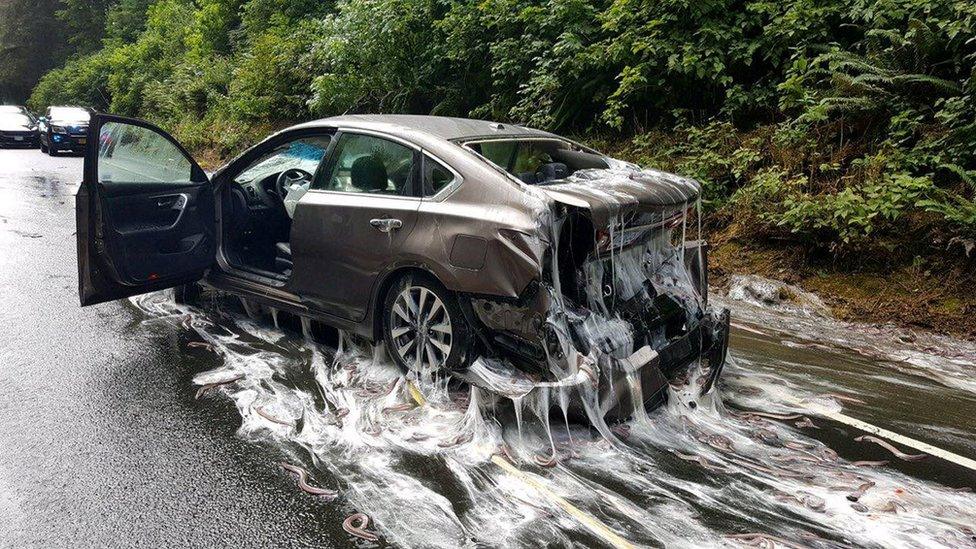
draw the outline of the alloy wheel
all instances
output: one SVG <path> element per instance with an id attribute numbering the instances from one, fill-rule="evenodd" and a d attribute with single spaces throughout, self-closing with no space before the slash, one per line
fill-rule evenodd
<path id="1" fill-rule="evenodd" d="M 453 332 L 450 315 L 440 298 L 431 290 L 423 286 L 408 285 L 398 295 L 389 313 L 389 327 L 394 349 L 402 363 L 411 371 L 420 374 L 428 374 L 442 369 L 450 356 L 453 342 Z"/>

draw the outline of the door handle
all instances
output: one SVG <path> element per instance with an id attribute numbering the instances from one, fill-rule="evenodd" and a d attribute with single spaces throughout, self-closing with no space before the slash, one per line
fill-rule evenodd
<path id="1" fill-rule="evenodd" d="M 401 228 L 403 224 L 400 219 L 390 218 L 376 218 L 370 220 L 370 225 L 382 232 L 388 233 L 394 230 Z"/>
<path id="2" fill-rule="evenodd" d="M 186 196 L 182 194 L 174 196 L 157 197 L 156 202 L 156 206 L 161 209 L 181 209 L 185 204 L 186 200 Z"/>

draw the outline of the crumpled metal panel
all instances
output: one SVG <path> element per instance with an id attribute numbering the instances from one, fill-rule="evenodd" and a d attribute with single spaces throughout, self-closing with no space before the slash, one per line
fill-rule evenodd
<path id="1" fill-rule="evenodd" d="M 553 199 L 576 206 L 585 205 L 590 211 L 595 226 L 605 226 L 614 218 L 626 210 L 644 211 L 694 203 L 701 191 L 701 185 L 695 180 L 656 170 L 636 170 L 623 163 L 618 163 L 609 169 L 589 169 L 577 171 L 569 177 L 550 184 L 537 186 Z"/>

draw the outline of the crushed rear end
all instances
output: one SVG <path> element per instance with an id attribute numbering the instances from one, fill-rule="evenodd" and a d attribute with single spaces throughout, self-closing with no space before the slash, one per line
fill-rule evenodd
<path id="1" fill-rule="evenodd" d="M 519 401 L 532 394 L 568 409 L 585 412 L 594 422 L 637 415 L 666 401 L 669 384 L 687 393 L 705 394 L 713 387 L 724 365 L 728 346 L 729 312 L 708 306 L 707 247 L 700 234 L 699 184 L 693 180 L 618 163 L 608 169 L 581 170 L 562 180 L 530 188 L 547 202 L 549 213 L 540 222 L 545 249 L 541 277 L 513 301 L 474 296 L 469 303 L 492 347 L 503 351 L 477 359 L 464 375 L 470 382 Z"/>

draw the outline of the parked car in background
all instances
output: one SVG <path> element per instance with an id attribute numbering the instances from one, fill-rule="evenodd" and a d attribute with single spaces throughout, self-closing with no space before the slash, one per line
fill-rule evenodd
<path id="1" fill-rule="evenodd" d="M 38 135 L 36 122 L 30 114 L 4 106 L 0 111 L 0 147 L 38 147 Z"/>
<path id="2" fill-rule="evenodd" d="M 87 142 L 88 128 L 92 112 L 87 108 L 70 106 L 52 106 L 47 109 L 45 113 L 39 120 L 38 130 L 41 150 L 55 157 L 60 151 L 84 152 Z"/>
<path id="3" fill-rule="evenodd" d="M 0 105 L 0 114 L 21 114 L 26 115 L 32 119 L 32 120 L 36 120 L 36 118 L 32 112 L 24 106 L 16 105 Z"/>
<path id="4" fill-rule="evenodd" d="M 701 359 L 709 365 L 698 387 L 707 392 L 721 371 L 728 342 L 729 313 L 707 305 L 706 248 L 701 240 L 685 241 L 687 221 L 693 214 L 701 187 L 696 181 L 618 161 L 554 134 L 513 125 L 466 119 L 400 115 L 344 116 L 306 123 L 276 133 L 209 176 L 172 137 L 148 122 L 95 113 L 77 201 L 79 289 L 82 306 L 163 289 L 204 282 L 214 288 L 385 344 L 394 362 L 405 371 L 423 375 L 449 370 L 463 375 L 474 362 L 506 365 L 505 374 L 527 384 L 598 384 L 601 414 L 610 412 L 630 376 L 639 375 L 646 407 L 662 403 L 668 383 Z"/>

